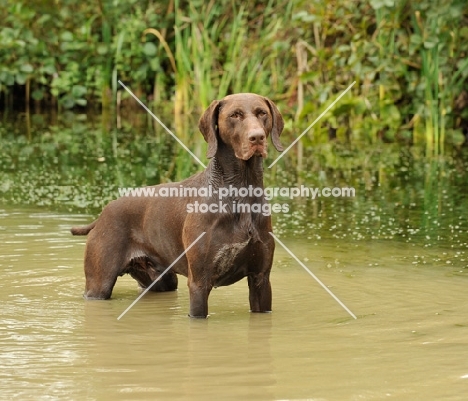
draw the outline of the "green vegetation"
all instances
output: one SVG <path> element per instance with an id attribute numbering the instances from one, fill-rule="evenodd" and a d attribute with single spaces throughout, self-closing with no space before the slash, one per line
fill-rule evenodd
<path id="1" fill-rule="evenodd" d="M 181 127 L 183 114 L 197 114 L 213 100 L 231 92 L 249 91 L 263 94 L 275 100 L 289 120 L 287 129 L 296 131 L 306 127 L 351 81 L 358 81 L 352 90 L 304 140 L 313 143 L 323 143 L 335 136 L 341 141 L 424 143 L 427 155 L 443 154 L 445 143 L 461 144 L 468 128 L 468 95 L 466 91 L 468 75 L 468 3 L 463 0 L 424 0 L 413 2 L 408 0 L 326 1 L 311 0 L 251 2 L 185 0 L 153 1 L 121 0 L 88 2 L 40 0 L 11 2 L 4 0 L 0 11 L 0 103 L 12 110 L 22 103 L 27 112 L 32 105 L 37 110 L 53 107 L 59 110 L 84 107 L 106 110 L 132 103 L 117 83 L 120 78 L 146 103 L 175 113 L 177 131 Z"/>

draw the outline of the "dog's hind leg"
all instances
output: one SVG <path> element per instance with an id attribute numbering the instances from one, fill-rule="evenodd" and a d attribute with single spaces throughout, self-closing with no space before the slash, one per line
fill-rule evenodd
<path id="1" fill-rule="evenodd" d="M 171 271 L 168 271 L 163 277 L 159 279 L 157 283 L 152 286 L 150 290 L 152 291 L 159 292 L 173 291 L 177 290 L 178 286 L 178 281 L 177 274 Z"/>
<path id="2" fill-rule="evenodd" d="M 115 240 L 110 243 L 103 243 L 96 240 L 90 236 L 87 243 L 85 254 L 84 268 L 86 280 L 84 296 L 87 299 L 109 299 L 111 295 L 118 276 L 124 271 L 126 264 L 125 256 L 124 252 L 114 251 L 117 249 L 124 250 L 124 244 L 118 243 Z M 94 229 L 90 234 L 91 236 L 94 232 Z"/>
<path id="3" fill-rule="evenodd" d="M 90 281 L 86 278 L 86 285 L 84 294 L 84 298 L 88 300 L 105 300 L 111 298 L 112 291 L 116 281 L 116 277 L 115 279 L 101 282 L 102 283 L 97 283 L 94 281 Z"/>
<path id="4" fill-rule="evenodd" d="M 118 276 L 111 271 L 114 269 L 109 269 L 109 266 L 103 265 L 96 266 L 96 264 L 86 259 L 85 260 L 85 271 L 86 283 L 84 295 L 84 299 L 109 299 L 111 295 Z"/>
<path id="5" fill-rule="evenodd" d="M 160 276 L 164 270 L 161 266 L 151 262 L 148 258 L 142 258 L 137 260 L 132 261 L 131 266 L 128 271 L 128 272 L 138 283 L 141 288 L 145 289 L 151 286 L 150 291 L 157 292 L 176 291 L 178 286 L 178 279 L 176 273 L 172 271 L 167 271 L 161 278 Z M 156 279 L 158 280 L 153 286 L 153 284 Z"/>

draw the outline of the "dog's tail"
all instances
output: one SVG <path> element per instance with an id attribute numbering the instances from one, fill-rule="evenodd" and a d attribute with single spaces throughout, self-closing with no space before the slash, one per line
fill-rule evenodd
<path id="1" fill-rule="evenodd" d="M 74 227 L 70 230 L 73 235 L 86 235 L 95 227 L 97 220 L 84 227 Z"/>

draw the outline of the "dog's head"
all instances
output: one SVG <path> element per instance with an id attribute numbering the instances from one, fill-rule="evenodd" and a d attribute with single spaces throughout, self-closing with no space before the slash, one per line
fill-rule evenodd
<path id="1" fill-rule="evenodd" d="M 214 100 L 199 120 L 199 128 L 208 144 L 207 157 L 211 158 L 215 156 L 219 146 L 218 140 L 232 148 L 236 157 L 243 160 L 247 160 L 254 156 L 267 157 L 267 138 L 270 134 L 273 145 L 279 151 L 284 151 L 279 139 L 284 126 L 284 122 L 281 114 L 275 104 L 268 98 L 249 93 L 241 93 L 227 96 L 221 100 Z"/>

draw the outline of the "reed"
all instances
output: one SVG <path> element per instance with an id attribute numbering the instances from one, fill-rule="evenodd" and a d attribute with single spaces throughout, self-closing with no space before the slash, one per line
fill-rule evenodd
<path id="1" fill-rule="evenodd" d="M 177 70 L 175 86 L 179 96 L 176 95 L 177 109 L 183 112 L 190 112 L 195 108 L 205 109 L 213 99 L 223 97 L 230 92 L 255 92 L 269 95 L 272 80 L 283 91 L 285 82 L 280 82 L 278 69 L 282 63 L 278 61 L 279 53 L 273 46 L 279 31 L 286 25 L 285 20 L 291 15 L 292 5 L 288 5 L 283 19 L 264 22 L 253 19 L 244 6 L 231 1 L 200 3 L 191 2 L 188 12 L 180 8 L 179 0 L 176 0 L 175 55 Z M 270 1 L 265 5 L 264 14 L 266 19 L 270 13 L 274 12 L 273 6 L 276 2 Z M 182 99 L 191 99 L 191 104 Z"/>
<path id="2" fill-rule="evenodd" d="M 438 98 L 439 86 L 438 78 L 439 46 L 437 42 L 429 42 L 428 37 L 430 28 L 434 28 L 434 21 L 426 23 L 422 20 L 420 11 L 415 11 L 412 16 L 413 27 L 423 44 L 419 49 L 419 53 L 421 58 L 421 78 L 424 89 L 424 103 L 420 109 L 421 116 L 424 120 L 427 152 L 430 155 L 439 153 L 439 102 Z"/>
<path id="3" fill-rule="evenodd" d="M 104 110 L 115 104 L 116 95 L 116 91 L 112 92 L 111 89 L 111 85 L 113 78 L 114 62 L 112 57 L 104 57 L 101 67 L 101 77 L 100 81 L 101 91 L 101 103 Z M 102 44 L 105 48 L 106 53 L 111 52 L 113 37 L 112 39 L 113 32 L 111 24 L 113 23 L 106 7 L 106 2 L 99 1 L 101 22 L 101 30 Z M 116 51 L 120 51 L 118 47 Z"/>

